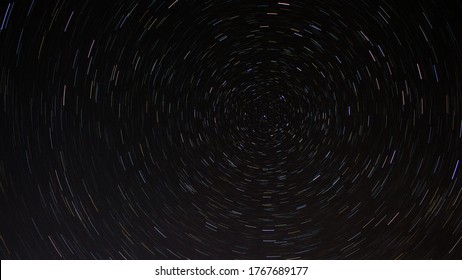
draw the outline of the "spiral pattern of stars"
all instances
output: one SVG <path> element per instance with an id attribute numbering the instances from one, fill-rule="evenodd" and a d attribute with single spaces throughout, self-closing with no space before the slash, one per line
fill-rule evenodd
<path id="1" fill-rule="evenodd" d="M 435 0 L 403 1 L 290 0 L 285 1 L 153 0 L 125 1 L 11 0 L 0 3 L 0 213 L 0 254 L 3 259 L 452 259 L 462 257 L 462 20 L 462 4 Z"/>

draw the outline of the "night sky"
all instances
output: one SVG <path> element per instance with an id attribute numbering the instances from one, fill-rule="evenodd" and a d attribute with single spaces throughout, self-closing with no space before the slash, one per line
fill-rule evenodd
<path id="1" fill-rule="evenodd" d="M 139 1 L 0 0 L 0 257 L 6 259 L 462 259 L 462 1 L 357 1 L 335 0 L 263 1 L 207 0 Z"/>

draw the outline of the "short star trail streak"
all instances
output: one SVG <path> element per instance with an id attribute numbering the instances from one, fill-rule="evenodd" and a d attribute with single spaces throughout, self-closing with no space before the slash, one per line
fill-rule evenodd
<path id="1" fill-rule="evenodd" d="M 0 2 L 0 256 L 4 259 L 453 259 L 462 258 L 462 26 L 462 4 L 457 1 L 351 1 L 329 0 L 284 1 L 152 0 L 127 1 L 7 0 Z"/>

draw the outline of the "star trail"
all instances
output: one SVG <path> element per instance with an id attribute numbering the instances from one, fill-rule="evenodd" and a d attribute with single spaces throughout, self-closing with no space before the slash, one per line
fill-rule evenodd
<path id="1" fill-rule="evenodd" d="M 459 259 L 462 255 L 462 3 L 455 1 L 376 1 L 312 0 L 296 1 L 142 0 L 134 1 L 4 0 L 0 2 L 0 256 L 4 259 Z"/>

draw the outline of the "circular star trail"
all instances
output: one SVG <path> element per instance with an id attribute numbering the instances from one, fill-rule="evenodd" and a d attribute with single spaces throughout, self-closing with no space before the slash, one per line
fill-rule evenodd
<path id="1" fill-rule="evenodd" d="M 462 66 L 461 48 L 462 32 L 461 5 L 428 0 L 405 4 L 400 1 L 342 1 L 338 0 L 284 1 L 78 1 L 8 1 L 0 3 L 0 180 L 1 206 L 0 253 L 3 259 L 399 259 L 461 258 L 462 254 Z"/>

